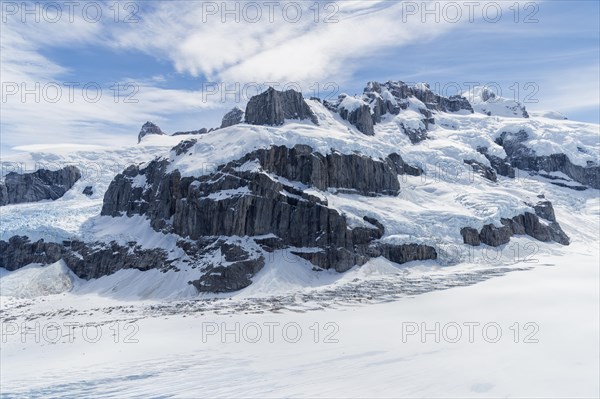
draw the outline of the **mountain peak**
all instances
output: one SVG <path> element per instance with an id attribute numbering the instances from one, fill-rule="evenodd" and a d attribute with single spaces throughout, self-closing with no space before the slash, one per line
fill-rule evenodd
<path id="1" fill-rule="evenodd" d="M 299 120 L 310 119 L 315 125 L 319 124 L 316 116 L 305 101 L 302 94 L 292 89 L 284 91 L 279 91 L 270 86 L 266 91 L 251 98 L 246 107 L 245 120 L 246 123 L 256 125 L 266 125 L 275 126 L 282 125 L 286 119 L 295 119 Z"/>
<path id="2" fill-rule="evenodd" d="M 163 135 L 167 134 L 163 132 L 158 125 L 150 121 L 147 121 L 142 127 L 138 136 L 138 143 L 140 143 L 142 138 L 148 135 Z"/>

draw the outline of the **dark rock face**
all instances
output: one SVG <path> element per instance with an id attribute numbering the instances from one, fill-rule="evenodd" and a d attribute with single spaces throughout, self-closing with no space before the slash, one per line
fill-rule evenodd
<path id="1" fill-rule="evenodd" d="M 474 246 L 479 246 L 481 242 L 479 237 L 479 233 L 476 229 L 469 227 L 465 227 L 460 230 L 460 232 L 463 238 L 464 243 L 467 244 Z"/>
<path id="2" fill-rule="evenodd" d="M 419 167 L 415 167 L 405 163 L 400 155 L 396 153 L 391 153 L 387 158 L 387 163 L 395 170 L 397 174 L 402 175 L 420 176 L 423 174 L 423 170 Z"/>
<path id="3" fill-rule="evenodd" d="M 400 264 L 418 260 L 432 260 L 437 259 L 437 253 L 434 247 L 421 244 L 404 244 L 400 245 L 380 244 L 373 249 L 372 255 L 380 254 L 390 261 Z"/>
<path id="4" fill-rule="evenodd" d="M 427 132 L 427 128 L 421 128 L 423 127 L 415 128 L 408 127 L 403 123 L 401 123 L 401 128 L 404 133 L 408 136 L 412 144 L 416 144 L 426 139 L 427 139 L 428 136 Z"/>
<path id="5" fill-rule="evenodd" d="M 249 124 L 275 126 L 282 125 L 286 119 L 295 119 L 302 120 L 307 119 L 311 120 L 314 124 L 318 124 L 317 118 L 303 98 L 302 94 L 293 90 L 288 90 L 284 92 L 278 91 L 271 87 L 266 91 L 251 98 L 246 108 L 245 118 L 245 122 Z"/>
<path id="6" fill-rule="evenodd" d="M 374 123 L 370 108 L 369 106 L 365 104 L 355 109 L 350 112 L 344 108 L 339 108 L 339 113 L 342 118 L 348 121 L 355 126 L 358 130 L 366 135 L 373 136 L 374 134 Z"/>
<path id="7" fill-rule="evenodd" d="M 496 172 L 493 168 L 474 160 L 464 160 L 464 163 L 471 166 L 474 171 L 479 174 L 483 177 L 493 182 L 497 182 L 497 176 Z"/>
<path id="8" fill-rule="evenodd" d="M 82 193 L 85 195 L 89 196 L 93 195 L 93 186 L 86 186 L 83 191 Z"/>
<path id="9" fill-rule="evenodd" d="M 565 245 L 569 245 L 570 241 L 567 235 L 563 231 L 557 222 L 552 222 L 548 224 L 542 223 L 537 215 L 528 212 L 522 215 L 519 215 L 511 219 L 503 219 L 501 222 L 512 230 L 513 234 L 526 234 L 540 241 L 546 242 L 553 241 Z"/>
<path id="10" fill-rule="evenodd" d="M 192 131 L 188 131 L 176 132 L 172 134 L 172 136 L 187 135 L 198 135 L 208 133 L 208 130 L 205 128 L 200 128 L 202 129 Z"/>
<path id="11" fill-rule="evenodd" d="M 148 135 L 165 135 L 165 134 L 157 125 L 152 122 L 148 121 L 142 127 L 139 134 L 138 135 L 138 143 L 140 143 L 142 138 Z"/>
<path id="12" fill-rule="evenodd" d="M 565 174 L 575 181 L 582 184 L 596 189 L 600 189 L 600 166 L 596 165 L 591 165 L 585 167 L 573 164 L 565 154 L 554 154 L 547 156 L 538 156 L 534 150 L 527 147 L 522 143 L 529 137 L 525 131 L 520 131 L 516 133 L 503 132 L 496 142 L 503 147 L 508 156 L 507 159 L 513 167 L 525 170 L 537 172 L 543 171 L 550 172 L 554 172 L 558 171 Z"/>
<path id="13" fill-rule="evenodd" d="M 66 241 L 62 243 L 45 242 L 41 240 L 32 243 L 26 236 L 12 236 L 8 242 L 0 240 L 0 266 L 10 271 L 18 269 L 31 263 L 51 264 L 63 258 L 69 268 L 79 277 L 85 279 L 98 278 L 115 272 L 122 269 L 136 269 L 140 270 L 163 269 L 169 265 L 166 252 L 158 249 L 143 249 L 134 243 L 130 246 L 120 246 L 116 242 L 106 243 L 94 243 L 88 244 L 78 241 Z"/>
<path id="14" fill-rule="evenodd" d="M 535 213 L 540 217 L 551 222 L 556 222 L 556 219 L 553 207 L 550 201 L 541 201 L 534 205 L 534 207 Z"/>
<path id="15" fill-rule="evenodd" d="M 470 245 L 477 246 L 481 243 L 496 247 L 508 243 L 513 235 L 528 235 L 540 241 L 546 242 L 553 241 L 565 245 L 569 245 L 570 240 L 556 221 L 552 204 L 548 201 L 544 200 L 539 202 L 534 206 L 535 214 L 528 212 L 514 217 L 510 219 L 502 218 L 501 221 L 502 227 L 497 227 L 491 224 L 484 225 L 479 234 L 476 229 L 468 227 L 461 229 L 461 233 L 464 243 Z M 544 219 L 548 222 L 540 222 L 540 218 Z"/>
<path id="16" fill-rule="evenodd" d="M 507 160 L 493 155 L 489 154 L 487 148 L 478 148 L 478 151 L 484 155 L 489 161 L 492 168 L 496 171 L 497 175 L 499 175 L 511 178 L 515 178 L 516 174 L 515 175 L 515 170 Z"/>
<path id="17" fill-rule="evenodd" d="M 146 215 L 155 229 L 168 231 L 195 240 L 218 236 L 262 236 L 271 234 L 277 237 L 276 241 L 260 244 L 275 248 L 295 247 L 300 248 L 316 248 L 314 252 L 297 254 L 322 267 L 343 271 L 370 258 L 369 246 L 383 235 L 382 226 L 375 221 L 367 221 L 374 227 L 348 227 L 344 216 L 329 207 L 326 201 L 305 192 L 289 181 L 325 190 L 332 187 L 364 195 L 396 195 L 399 189 L 398 172 L 419 174 L 421 170 L 406 165 L 397 153 L 384 161 L 376 160 L 364 156 L 335 153 L 324 155 L 313 152 L 310 147 L 299 145 L 293 148 L 279 147 L 255 151 L 238 160 L 221 166 L 211 175 L 181 178 L 178 172 L 166 173 L 168 160 L 154 160 L 143 170 L 133 165 L 114 179 L 106 193 L 102 214 L 113 216 L 140 214 Z M 135 187 L 132 183 L 138 175 L 144 175 L 148 183 L 146 187 Z M 248 270 L 258 266 L 253 260 L 252 265 L 240 265 L 241 270 Z M 408 247 L 405 258 L 428 256 L 420 253 L 411 256 Z M 215 287 L 216 282 L 202 283 L 203 287 Z"/>
<path id="18" fill-rule="evenodd" d="M 385 114 L 397 115 L 403 110 L 407 109 L 410 103 L 409 98 L 416 98 L 425 104 L 419 110 L 423 116 L 422 122 L 424 127 L 414 128 L 402 125 L 403 132 L 408 135 L 412 143 L 415 144 L 427 138 L 427 130 L 430 124 L 436 123 L 431 111 L 454 112 L 465 111 L 473 113 L 473 108 L 466 98 L 459 96 L 444 97 L 436 94 L 430 90 L 428 86 L 410 86 L 403 82 L 389 81 L 385 83 L 369 82 L 363 92 L 362 98 L 356 100 L 364 104 L 350 110 L 344 108 L 342 101 L 348 96 L 343 94 L 338 97 L 337 101 L 332 102 L 324 101 L 323 103 L 330 111 L 339 113 L 341 117 L 356 126 L 359 131 L 367 135 L 374 135 L 374 125 L 381 122 Z"/>
<path id="19" fill-rule="evenodd" d="M 468 100 L 464 97 L 458 95 L 454 95 L 449 97 L 444 97 L 437 94 L 430 90 L 429 85 L 424 85 L 424 87 L 409 87 L 407 91 L 425 104 L 428 109 L 446 112 L 457 112 L 465 110 L 473 114 L 474 110 Z"/>
<path id="20" fill-rule="evenodd" d="M 171 151 L 176 152 L 174 153 L 178 156 L 184 153 L 187 153 L 190 148 L 194 146 L 197 142 L 197 140 L 196 139 L 192 139 L 190 140 L 184 140 L 174 147 L 173 147 Z"/>
<path id="21" fill-rule="evenodd" d="M 376 107 L 378 109 L 376 113 L 382 115 L 388 112 L 391 114 L 398 114 L 400 109 L 406 109 L 408 106 L 407 98 L 414 97 L 424 103 L 427 109 L 436 111 L 449 112 L 458 112 L 464 110 L 471 113 L 475 112 L 468 100 L 464 97 L 456 95 L 448 97 L 444 97 L 437 94 L 430 90 L 429 85 L 411 86 L 401 81 L 389 81 L 385 83 L 369 82 L 364 90 L 365 96 L 375 101 L 380 98 Z M 384 100 L 381 96 L 385 88 L 395 99 L 393 102 L 387 98 Z"/>
<path id="22" fill-rule="evenodd" d="M 0 205 L 16 204 L 21 203 L 34 202 L 42 200 L 55 200 L 63 196 L 81 177 L 79 169 L 74 166 L 68 166 L 56 171 L 41 169 L 35 172 L 26 174 L 19 174 L 15 172 L 8 173 L 5 177 L 5 182 L 0 184 Z"/>
<path id="23" fill-rule="evenodd" d="M 199 292 L 230 292 L 239 290 L 249 286 L 252 282 L 251 278 L 263 268 L 264 264 L 264 257 L 261 255 L 254 254 L 239 246 L 229 243 L 221 242 L 217 242 L 217 245 L 221 251 L 225 265 L 210 265 L 203 270 L 204 273 L 200 279 L 191 282 Z"/>
<path id="24" fill-rule="evenodd" d="M 242 122 L 244 114 L 244 111 L 237 107 L 234 107 L 232 110 L 225 114 L 223 118 L 222 119 L 221 128 L 224 128 L 238 124 Z"/>
<path id="25" fill-rule="evenodd" d="M 484 225 L 479 235 L 480 241 L 485 244 L 496 247 L 501 245 L 506 244 L 510 241 L 510 238 L 513 234 L 511 228 L 507 226 L 497 227 L 492 224 L 487 224 L 489 225 Z"/>
<path id="26" fill-rule="evenodd" d="M 292 181 L 298 181 L 315 187 L 321 190 L 332 188 L 352 190 L 364 195 L 397 195 L 400 188 L 397 176 L 401 172 L 418 173 L 417 169 L 405 164 L 399 154 L 392 154 L 393 160 L 380 161 L 364 156 L 352 154 L 348 155 L 335 152 L 325 155 L 313 152 L 309 146 L 297 145 L 291 149 L 284 146 L 272 147 L 268 150 L 258 150 L 247 155 L 238 162 L 245 163 L 257 159 L 263 169 L 276 175 Z"/>
<path id="27" fill-rule="evenodd" d="M 383 84 L 376 82 L 369 82 L 363 92 L 366 101 L 373 106 L 374 121 L 377 123 L 381 122 L 381 117 L 386 114 L 397 115 L 399 114 L 401 109 L 406 109 L 408 104 L 401 100 L 408 98 L 408 91 L 404 90 L 404 86 L 394 86 L 390 82 Z M 393 99 L 382 97 L 382 88 L 387 89 L 391 92 Z"/>

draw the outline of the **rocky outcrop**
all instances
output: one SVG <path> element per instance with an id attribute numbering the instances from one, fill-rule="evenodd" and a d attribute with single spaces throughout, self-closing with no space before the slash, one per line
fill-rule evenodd
<path id="1" fill-rule="evenodd" d="M 233 109 L 224 115 L 222 119 L 221 128 L 225 128 L 231 126 L 241 123 L 243 120 L 244 115 L 244 111 L 237 107 L 234 107 Z"/>
<path id="2" fill-rule="evenodd" d="M 479 111 L 489 116 L 495 115 L 517 117 L 529 118 L 529 115 L 524 105 L 517 101 L 497 96 L 495 92 L 490 87 L 475 87 L 472 93 L 474 105 Z"/>
<path id="3" fill-rule="evenodd" d="M 190 148 L 194 146 L 197 142 L 197 140 L 196 139 L 193 139 L 189 140 L 184 140 L 182 141 L 177 145 L 170 150 L 174 152 L 176 156 L 178 156 L 182 154 L 187 153 Z"/>
<path id="4" fill-rule="evenodd" d="M 282 125 L 286 119 L 309 120 L 314 124 L 318 124 L 317 118 L 305 101 L 301 93 L 291 89 L 284 92 L 275 90 L 271 86 L 267 91 L 252 97 L 249 101 L 246 107 L 245 120 L 247 124 L 274 126 Z"/>
<path id="5" fill-rule="evenodd" d="M 513 231 L 510 227 L 505 225 L 498 227 L 492 224 L 488 224 L 483 226 L 482 230 L 479 233 L 479 238 L 481 242 L 487 245 L 495 247 L 506 244 L 510 241 L 511 236 L 513 235 Z"/>
<path id="6" fill-rule="evenodd" d="M 82 192 L 84 195 L 89 196 L 94 195 L 93 186 L 86 186 Z"/>
<path id="7" fill-rule="evenodd" d="M 343 107 L 339 108 L 339 113 L 341 117 L 349 122 L 355 126 L 358 130 L 366 135 L 373 136 L 374 134 L 374 122 L 369 105 L 364 104 L 352 110 L 349 110 Z"/>
<path id="8" fill-rule="evenodd" d="M 412 144 L 416 144 L 428 138 L 427 128 L 425 126 L 421 127 L 411 127 L 406 124 L 403 121 L 400 125 L 401 130 L 408 136 Z"/>
<path id="9" fill-rule="evenodd" d="M 321 190 L 334 188 L 357 192 L 363 195 L 397 195 L 400 188 L 397 176 L 401 174 L 407 174 L 420 175 L 420 170 L 406 164 L 398 154 L 393 154 L 384 161 L 376 160 L 369 157 L 355 154 L 343 154 L 335 151 L 329 154 L 325 155 L 313 151 L 311 147 L 304 145 L 297 145 L 293 148 L 288 148 L 284 146 L 272 147 L 268 150 L 258 150 L 250 153 L 237 162 L 246 163 L 257 159 L 263 169 L 276 175 L 292 181 L 296 181 L 313 186 Z"/>
<path id="10" fill-rule="evenodd" d="M 186 131 L 176 132 L 172 134 L 172 136 L 187 135 L 197 135 L 204 134 L 208 133 L 208 130 L 205 128 L 200 128 L 202 129 L 191 131 Z"/>
<path id="11" fill-rule="evenodd" d="M 107 243 L 93 243 L 89 244 L 78 241 L 65 241 L 61 243 L 47 242 L 43 240 L 32 242 L 25 236 L 13 236 L 8 241 L 0 241 L 0 266 L 10 271 L 15 270 L 32 263 L 51 264 L 63 259 L 68 267 L 80 278 L 89 279 L 98 278 L 115 272 L 122 269 L 134 269 L 143 270 L 168 268 L 170 264 L 165 251 L 157 249 L 143 249 L 134 243 L 127 246 L 120 245 L 115 242 Z"/>
<path id="12" fill-rule="evenodd" d="M 479 232 L 477 229 L 469 227 L 465 227 L 460 230 L 460 232 L 464 243 L 470 245 L 474 246 L 478 246 L 482 243 L 479 237 Z"/>
<path id="13" fill-rule="evenodd" d="M 148 121 L 142 127 L 138 135 L 138 143 L 140 143 L 143 137 L 150 135 L 163 135 L 167 134 L 163 132 L 157 125 L 152 122 Z"/>
<path id="14" fill-rule="evenodd" d="M 427 84 L 420 84 L 412 87 L 408 87 L 407 91 L 408 95 L 412 95 L 425 104 L 428 109 L 445 112 L 458 112 L 464 110 L 473 114 L 474 110 L 468 100 L 464 97 L 459 95 L 455 95 L 448 97 L 441 96 L 430 90 L 430 86 Z M 397 83 L 402 85 L 402 82 Z"/>
<path id="15" fill-rule="evenodd" d="M 5 205 L 32 202 L 36 202 L 42 200 L 55 200 L 61 197 L 81 178 L 81 174 L 78 168 L 74 166 L 68 166 L 58 170 L 53 171 L 42 169 L 32 173 L 23 174 L 19 174 L 15 172 L 8 173 L 5 177 L 4 183 L 0 183 L 0 206 Z"/>
<path id="16" fill-rule="evenodd" d="M 480 232 L 473 228 L 469 227 L 462 228 L 460 232 L 463 238 L 463 242 L 470 245 L 477 246 L 481 243 L 496 247 L 508 243 L 513 235 L 528 235 L 540 241 L 546 242 L 553 241 L 565 245 L 570 244 L 570 239 L 564 232 L 556 220 L 552 204 L 548 201 L 543 200 L 533 206 L 535 213 L 526 212 L 511 218 L 502 218 L 500 227 L 490 224 L 484 225 Z"/>
<path id="17" fill-rule="evenodd" d="M 221 262 L 217 264 L 210 263 L 208 266 L 202 269 L 203 274 L 199 279 L 189 282 L 200 292 L 212 292 L 216 293 L 237 291 L 250 285 L 252 282 L 251 278 L 263 268 L 264 264 L 264 257 L 259 253 L 251 251 L 238 245 L 237 245 L 220 240 L 210 246 L 213 248 L 218 248 L 221 253 Z"/>
<path id="18" fill-rule="evenodd" d="M 427 109 L 436 111 L 447 112 L 455 112 L 466 111 L 470 113 L 475 112 L 466 97 L 456 95 L 448 97 L 441 96 L 433 92 L 427 84 L 419 84 L 414 86 L 410 86 L 402 81 L 389 81 L 385 83 L 369 82 L 364 90 L 364 94 L 374 106 L 375 114 L 380 115 L 387 113 L 395 115 L 399 113 L 401 109 L 409 108 L 407 99 L 414 97 L 423 103 Z"/>
<path id="19" fill-rule="evenodd" d="M 503 132 L 495 142 L 502 146 L 507 154 L 507 160 L 513 167 L 525 170 L 536 172 L 544 171 L 549 172 L 561 172 L 568 176 L 575 181 L 579 183 L 596 189 L 600 189 L 600 166 L 596 165 L 590 165 L 585 167 L 578 165 L 572 163 L 567 155 L 561 153 L 541 156 L 537 155 L 535 151 L 524 144 L 528 137 L 528 133 L 522 130 L 516 133 L 508 132 Z"/>
<path id="20" fill-rule="evenodd" d="M 464 160 L 464 163 L 472 167 L 473 171 L 477 173 L 488 180 L 493 182 L 497 182 L 497 176 L 496 172 L 493 168 L 486 165 L 480 162 L 473 160 Z"/>
<path id="21" fill-rule="evenodd" d="M 399 245 L 385 244 L 380 244 L 371 248 L 370 256 L 382 256 L 393 262 L 400 264 L 418 260 L 433 260 L 437 259 L 437 253 L 434 247 L 421 244 L 403 244 Z"/>
<path id="22" fill-rule="evenodd" d="M 332 102 L 324 101 L 323 103 L 330 111 L 339 113 L 341 117 L 356 126 L 358 130 L 367 135 L 374 135 L 374 125 L 381 122 L 385 114 L 397 115 L 411 105 L 411 97 L 419 101 L 419 112 L 423 115 L 422 126 L 417 127 L 404 124 L 400 128 L 408 135 L 412 143 L 415 144 L 426 139 L 429 125 L 436 123 L 431 111 L 452 112 L 459 112 L 464 111 L 474 113 L 473 109 L 467 98 L 459 96 L 444 97 L 436 94 L 425 84 L 410 86 L 403 82 L 389 81 L 385 83 L 369 82 L 365 88 L 361 97 L 349 97 L 345 94 L 340 95 L 336 101 Z"/>
<path id="23" fill-rule="evenodd" d="M 166 231 L 194 240 L 201 240 L 207 237 L 228 236 L 252 237 L 274 235 L 278 240 L 265 245 L 278 247 L 315 248 L 311 253 L 299 255 L 322 267 L 343 271 L 357 264 L 361 264 L 373 256 L 369 249 L 383 234 L 382 227 L 373 220 L 367 222 L 373 227 L 349 227 L 343 215 L 328 206 L 327 201 L 303 191 L 305 186 L 327 191 L 331 188 L 363 195 L 396 195 L 399 189 L 398 172 L 420 175 L 420 170 L 405 164 L 397 153 L 384 160 L 378 160 L 355 154 L 348 155 L 335 152 L 325 155 L 315 152 L 308 146 L 297 145 L 293 149 L 282 146 L 252 152 L 238 160 L 218 167 L 216 172 L 203 176 L 182 178 L 177 170 L 167 174 L 168 160 L 155 160 L 143 169 L 133 165 L 114 179 L 106 193 L 101 214 L 113 216 L 141 214 L 148 216 L 154 229 Z M 143 186 L 138 182 L 145 179 L 148 183 Z M 407 248 L 406 259 L 412 258 Z"/>
<path id="24" fill-rule="evenodd" d="M 477 150 L 487 158 L 490 163 L 491 167 L 496 171 L 497 175 L 499 175 L 511 178 L 516 178 L 515 170 L 510 163 L 510 162 L 505 159 L 489 154 L 487 147 L 478 147 Z"/>

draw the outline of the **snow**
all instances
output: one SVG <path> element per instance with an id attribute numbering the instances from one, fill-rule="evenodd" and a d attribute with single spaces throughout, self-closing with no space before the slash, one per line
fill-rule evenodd
<path id="1" fill-rule="evenodd" d="M 234 197 L 246 195 L 252 193 L 248 187 L 240 187 L 242 188 L 224 190 L 217 192 L 209 194 L 206 198 L 218 201 Z"/>
<path id="2" fill-rule="evenodd" d="M 325 310 L 300 312 L 289 310 L 228 314 L 183 312 L 167 315 L 135 312 L 138 305 L 125 302 L 129 317 L 105 313 L 118 304 L 101 297 L 63 295 L 50 303 L 39 302 L 28 308 L 49 314 L 39 320 L 42 327 L 56 321 L 62 328 L 63 337 L 54 345 L 42 337 L 37 344 L 31 331 L 22 343 L 20 333 L 6 334 L 0 358 L 3 372 L 0 376 L 4 394 L 33 397 L 63 396 L 272 397 L 500 397 L 597 397 L 600 392 L 598 376 L 598 247 L 575 246 L 567 263 L 562 256 L 542 256 L 539 265 L 527 271 L 515 272 L 474 285 L 427 293 L 390 302 L 352 306 L 334 302 Z M 391 264 L 364 267 L 364 275 L 390 277 L 400 269 Z M 91 310 L 64 318 L 52 315 L 57 309 L 81 309 L 82 303 Z M 64 322 L 80 324 L 71 332 L 74 338 L 71 343 Z M 434 331 L 437 322 L 441 338 L 421 333 L 426 328 Z M 462 328 L 459 342 L 453 342 L 455 324 Z M 295 277 L 290 268 L 287 281 L 293 286 Z M 82 327 L 87 323 L 101 321 L 99 327 Z M 493 344 L 497 326 L 503 335 Z M 472 343 L 466 323 L 473 323 Z M 496 322 L 488 332 L 484 335 L 483 326 Z M 408 335 L 414 325 L 420 329 L 415 335 Z M 100 339 L 93 343 L 96 331 L 101 331 Z M 55 336 L 52 332 L 46 332 L 49 341 Z M 255 343 L 255 330 L 262 334 Z M 295 343 L 297 329 L 302 335 Z"/>
<path id="3" fill-rule="evenodd" d="M 515 100 L 499 96 L 491 88 L 479 86 L 462 94 L 467 98 L 473 107 L 474 111 L 492 116 L 498 116 L 515 118 L 525 118 L 524 114 L 525 108 L 521 103 Z"/>
<path id="4" fill-rule="evenodd" d="M 340 109 L 344 109 L 348 111 L 348 113 L 352 113 L 352 112 L 366 104 L 362 99 L 356 98 L 355 98 L 344 93 L 339 96 L 344 99 L 339 103 L 339 107 Z"/>

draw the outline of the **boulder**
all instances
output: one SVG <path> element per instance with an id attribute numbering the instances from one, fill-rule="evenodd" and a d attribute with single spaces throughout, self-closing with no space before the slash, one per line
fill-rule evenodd
<path id="1" fill-rule="evenodd" d="M 93 186 L 86 186 L 83 191 L 82 193 L 87 196 L 89 196 L 93 195 Z"/>

